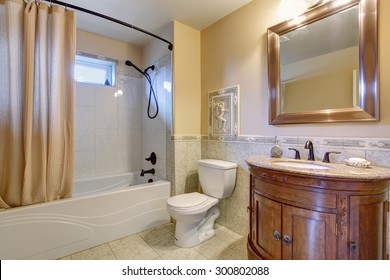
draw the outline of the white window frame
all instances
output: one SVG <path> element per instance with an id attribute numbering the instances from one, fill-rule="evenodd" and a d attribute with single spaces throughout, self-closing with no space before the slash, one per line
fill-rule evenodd
<path id="1" fill-rule="evenodd" d="M 77 51 L 75 62 L 75 78 L 76 82 L 99 85 L 115 86 L 116 82 L 116 65 L 118 61 L 116 60 L 100 56 L 78 52 Z M 96 69 L 105 71 L 104 81 L 90 80 L 84 80 L 77 77 L 77 66 L 82 66 Z M 106 81 L 108 81 L 109 85 L 106 84 Z"/>

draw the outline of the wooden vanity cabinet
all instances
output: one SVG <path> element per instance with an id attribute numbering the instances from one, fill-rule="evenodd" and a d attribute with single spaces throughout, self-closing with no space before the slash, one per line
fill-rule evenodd
<path id="1" fill-rule="evenodd" d="M 291 260 L 318 259 L 322 260 L 345 259 L 387 259 L 386 247 L 387 239 L 387 218 L 388 204 L 387 199 L 388 181 L 373 181 L 327 178 L 321 178 L 271 170 L 250 165 L 251 178 L 250 189 L 250 229 L 248 239 L 248 259 L 278 259 Z"/>

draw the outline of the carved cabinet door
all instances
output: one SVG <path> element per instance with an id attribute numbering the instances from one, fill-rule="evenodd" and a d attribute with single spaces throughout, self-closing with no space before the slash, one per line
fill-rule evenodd
<path id="1" fill-rule="evenodd" d="M 283 244 L 282 250 L 283 254 L 283 259 L 292 260 L 332 260 L 337 259 L 336 226 L 336 214 L 318 212 L 286 205 L 283 205 L 283 234 L 282 238 Z"/>
<path id="2" fill-rule="evenodd" d="M 253 209 L 252 222 L 254 226 L 251 239 L 252 243 L 263 259 L 281 259 L 281 243 L 282 233 L 281 222 L 282 204 L 261 196 L 255 192 L 253 195 Z"/>

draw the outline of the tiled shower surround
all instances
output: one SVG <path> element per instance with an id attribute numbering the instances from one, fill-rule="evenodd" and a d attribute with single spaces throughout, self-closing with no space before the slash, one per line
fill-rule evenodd
<path id="1" fill-rule="evenodd" d="M 197 190 L 198 186 L 196 160 L 203 158 L 211 158 L 225 160 L 238 163 L 237 177 L 235 189 L 231 197 L 220 201 L 219 206 L 221 214 L 217 221 L 220 224 L 244 236 L 248 233 L 248 218 L 247 207 L 249 204 L 249 172 L 245 159 L 254 155 L 268 155 L 272 146 L 274 145 L 275 138 L 267 136 L 240 136 L 238 140 L 232 142 L 208 140 L 208 136 L 200 137 L 182 136 L 184 137 L 173 137 L 175 156 L 175 173 L 176 185 L 175 189 L 177 193 L 187 192 Z M 308 150 L 304 149 L 304 145 L 307 140 L 311 140 L 313 143 L 315 156 L 317 161 L 321 161 L 323 156 L 326 151 L 338 151 L 342 154 L 331 154 L 330 157 L 331 162 L 344 163 L 344 159 L 352 157 L 358 157 L 365 158 L 374 165 L 390 167 L 390 139 L 381 139 L 367 138 L 361 139 L 349 138 L 303 137 L 277 137 L 279 143 L 283 150 L 283 157 L 293 158 L 295 153 L 287 148 L 295 148 L 300 151 L 302 159 L 306 159 L 308 155 Z M 390 243 L 390 219 L 389 221 L 389 245 Z"/>
<path id="2" fill-rule="evenodd" d="M 143 168 L 148 169 L 154 167 L 160 177 L 169 179 L 167 175 L 166 162 L 167 158 L 166 153 L 167 134 L 171 134 L 172 94 L 169 87 L 171 80 L 171 57 L 169 53 L 168 55 L 155 62 L 156 70 L 150 73 L 155 87 L 160 108 L 160 113 L 155 119 L 151 120 L 146 117 L 147 99 L 149 92 L 149 87 L 142 76 L 132 68 L 124 65 L 123 60 L 117 64 L 117 83 L 115 87 L 109 86 L 95 85 L 80 83 L 76 83 L 75 144 L 75 177 L 78 178 L 104 174 L 133 171 L 139 171 Z M 157 155 L 157 164 L 153 166 L 144 160 L 153 150 Z M 118 89 L 123 91 L 123 96 L 115 96 Z M 152 101 L 152 113 L 155 107 Z"/>

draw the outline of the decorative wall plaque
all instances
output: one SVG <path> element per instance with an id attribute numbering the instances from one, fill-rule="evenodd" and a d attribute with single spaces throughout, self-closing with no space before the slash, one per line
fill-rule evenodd
<path id="1" fill-rule="evenodd" d="M 239 85 L 231 87 L 209 92 L 208 96 L 209 114 L 209 139 L 214 140 L 224 140 L 237 141 L 239 133 Z"/>

